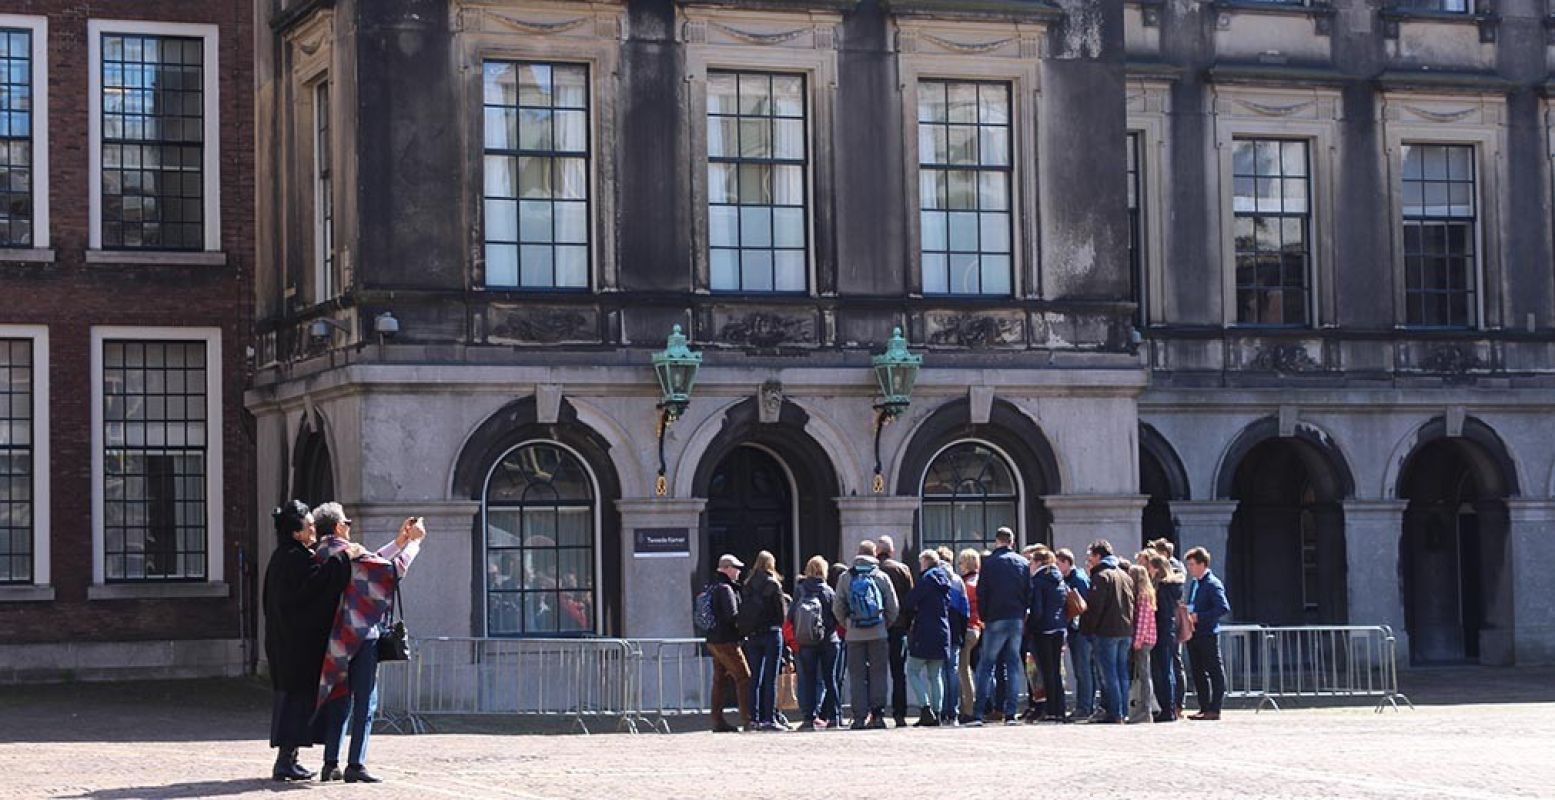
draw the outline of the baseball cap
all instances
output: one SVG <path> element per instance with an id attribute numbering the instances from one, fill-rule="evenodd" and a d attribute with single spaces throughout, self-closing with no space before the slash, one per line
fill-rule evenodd
<path id="1" fill-rule="evenodd" d="M 718 568 L 721 569 L 728 567 L 745 568 L 744 564 L 732 554 L 724 554 L 719 557 Z"/>

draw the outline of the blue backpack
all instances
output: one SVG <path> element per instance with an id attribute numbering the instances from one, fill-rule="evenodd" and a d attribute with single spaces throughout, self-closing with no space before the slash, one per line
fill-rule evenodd
<path id="1" fill-rule="evenodd" d="M 695 596 L 693 620 L 696 631 L 701 635 L 705 636 L 713 630 L 717 623 L 716 616 L 713 609 L 712 595 L 713 585 L 707 585 Z"/>
<path id="2" fill-rule="evenodd" d="M 870 628 L 880 625 L 884 622 L 882 592 L 873 577 L 877 570 L 872 565 L 862 569 L 856 565 L 850 569 L 851 575 L 848 603 L 851 625 L 855 628 Z"/>

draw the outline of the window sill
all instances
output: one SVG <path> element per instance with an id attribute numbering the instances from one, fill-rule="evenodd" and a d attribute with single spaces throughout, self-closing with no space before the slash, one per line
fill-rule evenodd
<path id="1" fill-rule="evenodd" d="M 0 249 L 0 263 L 15 264 L 53 264 L 56 260 L 56 255 L 54 249 L 34 248 L 17 248 L 15 249 Z"/>
<path id="2" fill-rule="evenodd" d="M 1396 8 L 1385 8 L 1378 11 L 1379 16 L 1383 23 L 1383 34 L 1385 38 L 1397 39 L 1399 35 L 1400 22 L 1412 22 L 1475 25 L 1479 30 L 1479 39 L 1481 43 L 1495 43 L 1497 36 L 1497 31 L 1501 17 L 1495 13 L 1481 11 L 1467 12 L 1449 12 Z"/>
<path id="3" fill-rule="evenodd" d="M 1292 16 L 1305 16 L 1315 18 L 1336 16 L 1336 10 L 1327 3 L 1298 4 L 1294 3 L 1262 2 L 1255 0 L 1215 0 L 1212 5 L 1213 9 L 1218 12 L 1232 12 Z"/>
<path id="4" fill-rule="evenodd" d="M 223 251 L 161 251 L 139 250 L 86 250 L 86 264 L 117 265 L 183 266 L 205 266 L 218 267 L 227 265 L 227 254 Z"/>
<path id="5" fill-rule="evenodd" d="M 53 587 L 48 585 L 20 585 L 18 586 L 0 586 L 0 603 L 25 602 L 49 602 L 55 600 L 55 592 Z"/>
<path id="6" fill-rule="evenodd" d="M 230 597 L 230 588 L 227 583 L 137 583 L 115 584 L 94 584 L 88 587 L 88 600 L 170 599 L 225 598 Z"/>

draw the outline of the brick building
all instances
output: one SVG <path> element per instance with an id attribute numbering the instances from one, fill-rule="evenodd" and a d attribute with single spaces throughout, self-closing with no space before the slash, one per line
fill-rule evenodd
<path id="1" fill-rule="evenodd" d="M 253 554 L 252 432 L 241 406 L 250 329 L 253 267 L 252 6 L 247 3 L 8 0 L 0 6 L 0 507 L 0 681 L 56 677 L 233 674 L 244 666 L 239 607 L 252 614 L 252 587 L 240 576 L 239 547 Z"/>

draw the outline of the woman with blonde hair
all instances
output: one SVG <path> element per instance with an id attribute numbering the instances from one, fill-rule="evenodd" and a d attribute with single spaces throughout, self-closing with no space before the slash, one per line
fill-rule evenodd
<path id="1" fill-rule="evenodd" d="M 818 554 L 807 561 L 801 580 L 796 583 L 793 602 L 786 617 L 792 623 L 797 650 L 799 708 L 805 718 L 798 730 L 807 731 L 834 726 L 839 722 L 841 704 L 837 665 L 841 644 L 832 607 L 836 592 L 827 582 L 829 564 Z"/>
<path id="2" fill-rule="evenodd" d="M 972 657 L 979 644 L 983 623 L 979 614 L 976 590 L 981 562 L 980 552 L 973 548 L 966 548 L 959 553 L 956 561 L 964 586 L 970 609 L 965 633 L 958 657 L 958 673 L 960 690 L 959 721 L 965 722 L 973 719 L 976 696 L 973 680 L 975 668 Z"/>
<path id="3" fill-rule="evenodd" d="M 776 722 L 776 692 L 783 651 L 782 629 L 786 614 L 780 574 L 776 570 L 775 556 L 767 551 L 761 551 L 754 558 L 742 594 L 738 622 L 741 634 L 745 636 L 745 654 L 752 673 L 750 707 L 755 717 L 753 728 L 758 731 L 788 730 Z"/>
<path id="4" fill-rule="evenodd" d="M 1156 612 L 1157 642 L 1151 653 L 1151 676 L 1159 710 L 1155 716 L 1156 723 L 1177 721 L 1183 687 L 1177 673 L 1180 666 L 1180 645 L 1177 638 L 1177 610 L 1184 598 L 1185 574 L 1172 568 L 1170 557 L 1158 551 L 1149 557 L 1147 567 L 1156 591 Z"/>
<path id="5" fill-rule="evenodd" d="M 1156 591 L 1145 566 L 1134 564 L 1128 568 L 1128 574 L 1133 584 L 1135 601 L 1134 630 L 1130 663 L 1131 673 L 1127 722 L 1132 723 L 1152 722 L 1159 711 L 1152 683 L 1151 652 L 1157 642 L 1156 607 Z"/>

